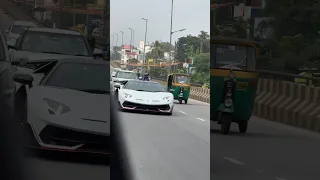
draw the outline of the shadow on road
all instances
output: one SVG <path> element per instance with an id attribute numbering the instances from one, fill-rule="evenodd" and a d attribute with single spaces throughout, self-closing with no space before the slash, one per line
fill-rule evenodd
<path id="1" fill-rule="evenodd" d="M 211 135 L 224 136 L 240 137 L 247 138 L 279 138 L 294 139 L 299 138 L 301 139 L 303 137 L 298 136 L 283 134 L 275 134 L 259 132 L 253 132 L 241 133 L 237 131 L 230 131 L 228 135 L 225 135 L 221 133 L 220 129 L 211 129 L 210 132 Z"/>
<path id="2" fill-rule="evenodd" d="M 95 155 L 84 153 L 80 153 L 60 152 L 43 150 L 39 150 L 31 149 L 27 154 L 26 152 L 26 156 L 30 157 L 34 157 L 40 159 L 52 161 L 56 161 L 74 163 L 90 164 L 110 166 L 110 156 Z"/>

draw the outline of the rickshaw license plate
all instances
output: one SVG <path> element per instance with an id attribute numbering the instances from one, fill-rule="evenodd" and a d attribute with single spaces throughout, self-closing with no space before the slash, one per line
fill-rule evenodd
<path id="1" fill-rule="evenodd" d="M 249 83 L 247 82 L 237 82 L 236 90 L 237 89 L 238 90 L 242 90 L 246 91 L 248 89 Z"/>

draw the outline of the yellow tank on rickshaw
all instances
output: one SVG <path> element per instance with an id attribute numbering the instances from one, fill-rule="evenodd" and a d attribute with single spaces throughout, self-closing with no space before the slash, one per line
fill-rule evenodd
<path id="1" fill-rule="evenodd" d="M 178 73 L 172 73 L 174 74 L 169 74 L 167 80 L 167 88 L 173 95 L 175 100 L 178 100 L 181 105 L 183 100 L 184 101 L 186 105 L 190 94 L 190 90 L 191 82 L 190 84 L 191 76 L 190 74 Z"/>
<path id="2" fill-rule="evenodd" d="M 218 37 L 211 37 L 211 47 L 213 52 L 211 57 L 210 70 L 210 118 L 211 122 L 216 121 L 221 127 L 221 132 L 224 134 L 229 134 L 231 123 L 233 122 L 238 124 L 239 131 L 244 134 L 247 130 L 248 122 L 251 117 L 253 109 L 257 87 L 258 79 L 257 58 L 259 54 L 259 45 L 255 42 L 242 39 Z"/>

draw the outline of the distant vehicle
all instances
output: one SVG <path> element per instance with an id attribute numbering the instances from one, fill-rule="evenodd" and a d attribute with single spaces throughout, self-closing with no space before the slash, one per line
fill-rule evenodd
<path id="1" fill-rule="evenodd" d="M 37 27 L 37 25 L 35 23 L 27 21 L 14 21 L 10 26 L 5 32 L 6 37 L 7 41 L 16 41 L 19 37 L 22 32 L 27 28 L 33 27 Z"/>
<path id="2" fill-rule="evenodd" d="M 119 84 L 113 85 L 118 89 L 118 93 L 114 95 L 118 96 L 119 108 L 122 110 L 140 111 L 155 112 L 171 115 L 173 110 L 174 103 L 173 102 L 174 99 L 172 94 L 165 89 L 161 84 L 157 82 L 146 81 L 132 80 L 128 80 L 125 84 L 121 89 Z"/>
<path id="3" fill-rule="evenodd" d="M 111 73 L 112 77 L 115 77 L 117 72 L 122 69 L 120 68 L 114 68 L 112 74 Z"/>
<path id="4" fill-rule="evenodd" d="M 118 70 L 115 74 L 114 78 L 113 79 L 114 82 L 122 84 L 125 82 L 129 80 L 137 80 L 138 78 L 137 74 L 136 73 L 132 71 L 122 70 Z"/>
<path id="5" fill-rule="evenodd" d="M 15 74 L 14 78 L 15 82 L 22 84 L 16 94 L 16 105 L 15 110 L 16 119 L 20 121 L 23 129 L 25 130 L 25 141 L 28 147 L 50 150 L 77 152 L 85 152 L 105 155 L 110 153 L 110 111 L 110 84 L 104 81 L 111 76 L 106 70 L 110 65 L 108 62 L 101 60 L 92 61 L 92 59 L 71 58 L 69 59 L 53 60 L 35 70 L 31 73 Z"/>
<path id="6" fill-rule="evenodd" d="M 98 56 L 102 52 L 93 53 L 85 37 L 79 32 L 68 30 L 49 28 L 29 28 L 23 32 L 17 41 L 13 43 L 15 45 L 9 44 L 11 61 L 26 60 L 29 62 L 45 59 L 56 59 L 75 57 L 75 56 L 85 58 Z"/>

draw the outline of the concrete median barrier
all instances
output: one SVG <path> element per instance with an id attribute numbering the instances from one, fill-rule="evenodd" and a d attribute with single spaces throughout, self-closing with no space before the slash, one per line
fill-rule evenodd
<path id="1" fill-rule="evenodd" d="M 278 122 L 290 125 L 307 129 L 318 132 L 320 132 L 320 108 L 319 104 L 320 100 L 320 87 L 312 87 L 289 82 L 260 78 L 259 80 L 253 115 L 264 118 L 269 120 Z"/>
<path id="2" fill-rule="evenodd" d="M 210 103 L 210 89 L 205 89 L 201 87 L 195 87 L 191 86 L 190 91 L 190 98 L 196 100 L 201 101 L 206 103 Z"/>

